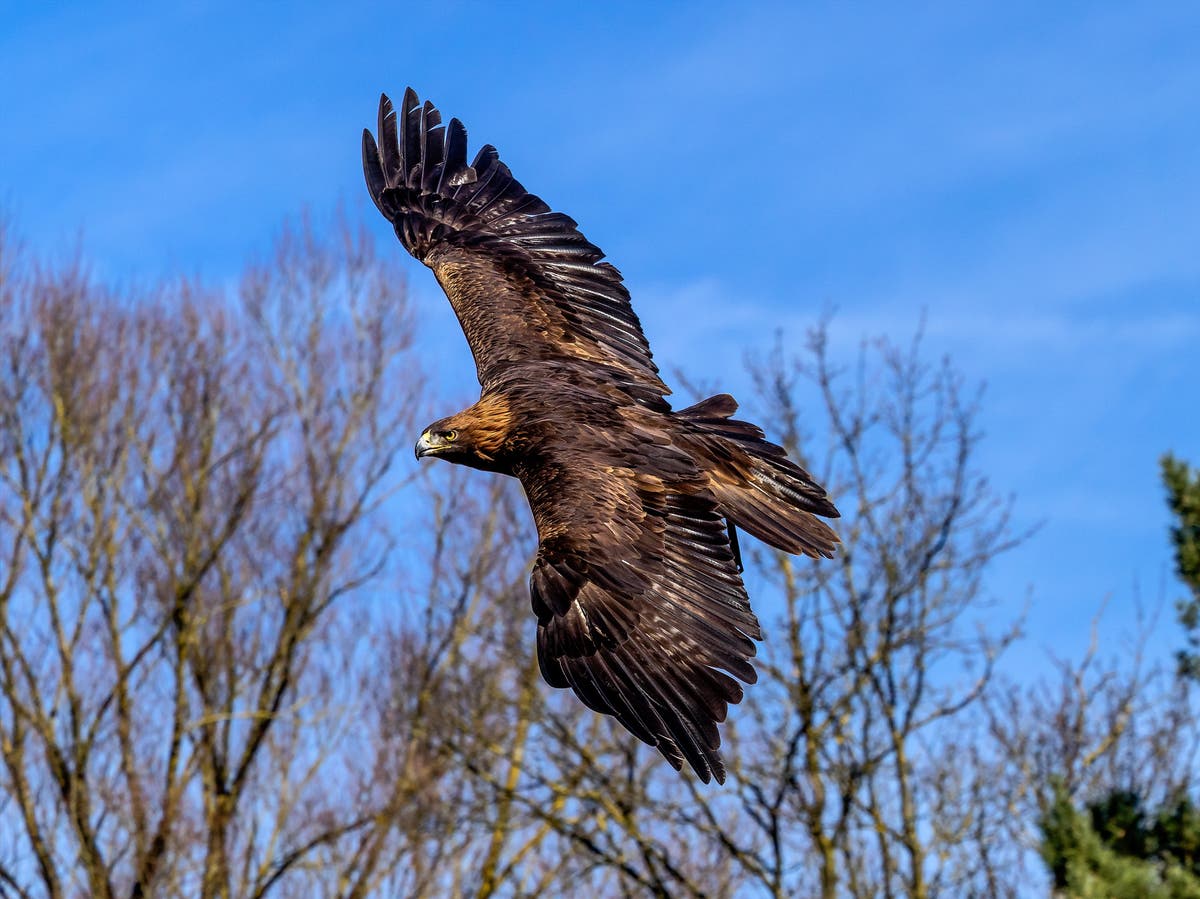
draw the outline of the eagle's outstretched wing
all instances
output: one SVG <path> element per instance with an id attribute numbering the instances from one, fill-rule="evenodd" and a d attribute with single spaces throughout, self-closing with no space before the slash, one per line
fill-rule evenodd
<path id="1" fill-rule="evenodd" d="M 725 781 L 717 724 L 725 720 L 728 704 L 740 702 L 743 690 L 734 677 L 753 684 L 757 676 L 750 662 L 761 634 L 738 572 L 722 515 L 710 492 L 674 493 L 660 478 L 627 468 L 609 468 L 604 476 L 568 465 L 556 466 L 535 484 L 526 486 L 541 540 L 531 579 L 532 603 L 538 618 L 537 652 L 542 674 L 553 687 L 570 687 L 590 708 L 616 717 L 629 731 L 656 748 L 678 769 L 685 759 L 703 780 Z"/>
<path id="2" fill-rule="evenodd" d="M 571 217 L 552 211 L 541 199 L 525 190 L 491 146 L 485 145 L 468 166 L 465 128 L 454 118 L 445 127 L 431 102 L 421 104 L 410 87 L 398 113 L 386 95 L 381 97 L 377 141 L 367 129 L 363 136 L 363 161 L 367 184 L 375 204 L 392 223 L 404 247 L 433 270 L 455 310 L 474 355 L 481 384 L 486 388 L 499 382 L 514 364 L 543 361 L 587 365 L 647 403 L 658 404 L 669 391 L 662 381 L 618 270 L 602 260 L 604 254 L 580 233 Z"/>

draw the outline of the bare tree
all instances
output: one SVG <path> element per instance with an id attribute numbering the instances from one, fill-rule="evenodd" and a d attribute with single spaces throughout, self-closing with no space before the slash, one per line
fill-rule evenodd
<path id="1" fill-rule="evenodd" d="M 18 255 L 10 236 L 0 242 L 0 548 L 0 751 L 8 805 L 0 878 L 16 895 L 263 895 L 327 849 L 374 825 L 392 797 L 374 795 L 374 741 L 346 751 L 361 740 L 355 682 L 370 665 L 350 622 L 329 614 L 340 597 L 368 589 L 389 549 L 376 515 L 397 448 L 405 444 L 419 380 L 408 350 L 411 331 L 398 274 L 376 260 L 368 239 L 345 228 L 323 241 L 307 225 L 284 234 L 274 258 L 245 277 L 239 301 L 180 282 L 151 297 L 119 297 L 96 285 L 79 265 L 42 270 Z"/>
<path id="2" fill-rule="evenodd" d="M 811 332 L 805 357 L 790 361 L 780 351 L 753 366 L 762 409 L 754 414 L 774 423 L 790 451 L 820 473 L 843 511 L 843 550 L 833 562 L 814 565 L 782 555 L 756 553 L 756 570 L 775 596 L 755 588 L 759 608 L 778 610 L 769 628 L 759 684 L 751 691 L 730 751 L 734 798 L 693 790 L 694 805 L 684 815 L 731 855 L 747 885 L 768 895 L 960 896 L 974 856 L 970 773 L 962 769 L 963 748 L 979 733 L 975 710 L 993 675 L 995 660 L 1018 632 L 983 626 L 988 600 L 982 582 L 989 563 L 1014 543 L 1006 502 L 991 490 L 975 461 L 977 404 L 948 363 L 932 366 L 923 359 L 919 336 L 906 348 L 887 341 L 867 344 L 846 368 L 834 362 L 824 326 Z M 806 388 L 819 412 L 803 414 L 801 400 Z M 805 428 L 824 434 L 820 450 Z"/>

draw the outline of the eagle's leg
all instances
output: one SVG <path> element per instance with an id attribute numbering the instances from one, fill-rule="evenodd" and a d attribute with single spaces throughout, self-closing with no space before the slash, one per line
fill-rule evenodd
<path id="1" fill-rule="evenodd" d="M 727 518 L 727 527 L 730 545 L 738 573 L 742 573 L 744 570 L 738 539 L 737 529 L 732 520 Z"/>

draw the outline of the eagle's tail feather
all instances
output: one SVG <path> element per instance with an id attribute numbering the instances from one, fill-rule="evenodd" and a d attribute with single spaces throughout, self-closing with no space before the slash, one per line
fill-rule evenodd
<path id="1" fill-rule="evenodd" d="M 723 511 L 732 523 L 780 550 L 817 557 L 832 557 L 839 539 L 834 531 L 816 516 L 835 518 L 840 515 L 821 486 L 804 470 L 789 460 L 784 449 L 764 439 L 763 431 L 754 424 L 730 418 L 737 408 L 737 402 L 728 394 L 719 394 L 677 413 L 695 427 L 706 452 L 712 488 Z"/>

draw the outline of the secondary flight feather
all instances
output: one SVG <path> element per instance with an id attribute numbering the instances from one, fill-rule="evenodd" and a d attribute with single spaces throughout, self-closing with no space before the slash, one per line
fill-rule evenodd
<path id="1" fill-rule="evenodd" d="M 406 249 L 431 269 L 451 302 L 473 353 L 481 387 L 480 400 L 468 409 L 433 423 L 421 434 L 415 453 L 518 477 L 530 504 L 540 541 L 530 580 L 540 670 L 549 685 L 571 688 L 591 709 L 613 716 L 634 735 L 658 749 L 678 770 L 685 760 L 704 781 L 725 779 L 717 725 L 756 677 L 751 661 L 761 632 L 741 581 L 736 526 L 786 552 L 831 557 L 839 538 L 820 518 L 838 516 L 824 490 L 754 425 L 731 418 L 738 405 L 724 393 L 675 412 L 619 273 L 569 218 L 524 189 L 489 144 L 467 164 L 467 131 L 456 118 L 443 125 L 438 109 L 408 89 L 398 110 L 382 96 L 376 135 L 363 131 L 363 162 L 368 190 Z"/>

